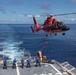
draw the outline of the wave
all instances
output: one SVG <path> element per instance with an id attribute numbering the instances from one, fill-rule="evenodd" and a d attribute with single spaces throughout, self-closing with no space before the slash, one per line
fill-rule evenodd
<path id="1" fill-rule="evenodd" d="M 19 46 L 24 43 L 22 42 L 24 41 L 12 42 L 14 41 L 10 42 L 6 41 L 8 42 L 1 42 L 0 44 L 0 48 L 2 48 L 2 51 L 0 51 L 0 55 L 4 55 L 2 56 L 6 58 L 7 57 L 9 58 L 7 59 L 12 59 L 16 58 L 19 59 L 25 55 L 29 55 L 28 54 L 27 50 L 26 53 L 25 51 L 23 55 L 23 50 L 21 50 Z"/>

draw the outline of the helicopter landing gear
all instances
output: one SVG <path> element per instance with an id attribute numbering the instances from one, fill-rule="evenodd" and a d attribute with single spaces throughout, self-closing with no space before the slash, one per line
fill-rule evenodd
<path id="1" fill-rule="evenodd" d="M 65 33 L 62 33 L 62 35 L 65 35 Z"/>
<path id="2" fill-rule="evenodd" d="M 48 37 L 48 34 L 46 34 L 46 37 Z"/>
<path id="3" fill-rule="evenodd" d="M 55 36 L 57 36 L 57 34 L 55 32 Z"/>

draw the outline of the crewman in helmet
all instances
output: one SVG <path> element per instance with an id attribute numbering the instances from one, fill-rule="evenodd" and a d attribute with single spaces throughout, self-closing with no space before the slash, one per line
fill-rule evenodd
<path id="1" fill-rule="evenodd" d="M 4 59 L 3 64 L 3 69 L 7 69 L 7 61 L 8 60 Z"/>

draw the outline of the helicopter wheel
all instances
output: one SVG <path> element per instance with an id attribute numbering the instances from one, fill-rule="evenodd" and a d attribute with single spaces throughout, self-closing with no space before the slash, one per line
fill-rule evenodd
<path id="1" fill-rule="evenodd" d="M 62 33 L 62 35 L 65 35 L 65 33 Z"/>
<path id="2" fill-rule="evenodd" d="M 46 34 L 46 37 L 48 37 L 48 34 Z"/>
<path id="3" fill-rule="evenodd" d="M 57 34 L 55 32 L 55 36 L 57 36 Z"/>

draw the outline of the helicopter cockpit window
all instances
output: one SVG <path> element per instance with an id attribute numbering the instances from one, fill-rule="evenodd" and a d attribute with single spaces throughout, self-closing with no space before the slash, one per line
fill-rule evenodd
<path id="1" fill-rule="evenodd" d="M 57 26 L 63 26 L 64 25 L 63 22 L 57 22 Z"/>
<path id="2" fill-rule="evenodd" d="M 61 20 L 61 24 L 64 25 L 64 24 Z"/>

